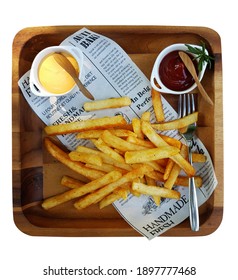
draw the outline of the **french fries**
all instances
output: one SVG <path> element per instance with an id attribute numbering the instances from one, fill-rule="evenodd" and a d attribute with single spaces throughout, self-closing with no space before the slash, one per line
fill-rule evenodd
<path id="1" fill-rule="evenodd" d="M 100 155 L 98 156 L 102 157 L 103 163 L 110 164 L 119 168 L 120 168 L 124 169 L 128 171 L 132 170 L 132 167 L 129 165 L 125 163 L 120 162 L 116 160 L 109 156 L 109 155 L 97 150 L 82 146 L 78 146 L 76 149 L 76 151 L 81 152 L 85 152 L 90 153 L 96 155 Z"/>
<path id="2" fill-rule="evenodd" d="M 121 198 L 126 199 L 129 191 L 128 189 L 122 187 L 120 188 L 119 188 L 115 191 L 110 194 L 104 198 L 99 202 L 99 208 L 101 209 L 111 204 L 117 200 Z"/>
<path id="3" fill-rule="evenodd" d="M 80 132 L 77 134 L 76 138 L 81 139 L 96 139 L 100 137 L 105 130 L 97 130 L 93 129 L 95 130 L 88 130 Z M 129 130 L 125 129 L 108 129 L 113 135 L 124 138 L 129 137 L 136 137 L 136 134 L 133 132 Z"/>
<path id="4" fill-rule="evenodd" d="M 148 121 L 149 122 L 150 121 L 151 113 L 148 111 L 144 112 L 143 112 L 141 116 L 141 121 Z"/>
<path id="5" fill-rule="evenodd" d="M 46 134 L 51 136 L 77 132 L 83 131 L 91 129 L 105 129 L 117 127 L 118 128 L 122 127 L 127 124 L 126 120 L 120 115 L 112 117 L 107 117 L 92 119 L 85 120 L 74 122 L 55 125 L 46 126 L 45 129 Z"/>
<path id="6" fill-rule="evenodd" d="M 194 162 L 198 162 L 202 163 L 206 162 L 206 156 L 203 154 L 196 153 L 192 153 L 192 161 Z"/>
<path id="7" fill-rule="evenodd" d="M 136 144 L 140 146 L 146 147 L 149 148 L 154 148 L 155 146 L 154 144 L 149 141 L 142 139 L 132 136 L 128 136 L 126 139 L 128 142 Z"/>
<path id="8" fill-rule="evenodd" d="M 85 111 L 92 111 L 105 109 L 114 108 L 118 108 L 131 105 L 131 100 L 129 97 L 125 96 L 126 97 L 114 98 L 110 98 L 102 100 L 98 100 L 87 102 L 85 102 L 83 108 L 84 106 Z"/>
<path id="9" fill-rule="evenodd" d="M 84 183 L 69 176 L 65 175 L 64 175 L 61 180 L 61 184 L 64 186 L 68 187 L 69 188 L 77 188 L 82 186 L 86 183 Z"/>
<path id="10" fill-rule="evenodd" d="M 107 130 L 105 130 L 101 137 L 102 137 L 103 141 L 109 145 L 110 146 L 120 151 L 125 152 L 129 150 L 133 151 L 136 150 L 141 150 L 145 149 L 145 147 L 136 145 L 137 144 L 130 143 L 123 139 L 114 135 Z"/>
<path id="11" fill-rule="evenodd" d="M 65 165 L 79 174 L 83 175 L 84 176 L 89 179 L 93 180 L 99 178 L 105 174 L 105 173 L 102 172 L 97 170 L 93 170 L 89 168 L 85 167 L 85 165 L 84 165 L 79 162 L 75 162 L 71 160 L 66 152 L 65 152 L 61 149 L 48 138 L 45 138 L 44 142 L 45 144 L 45 146 L 48 151 L 52 156 Z"/>
<path id="12" fill-rule="evenodd" d="M 117 161 L 124 163 L 125 161 L 123 157 L 124 156 L 122 156 L 113 149 L 106 144 L 101 138 L 100 138 L 96 140 L 92 140 L 92 141 L 94 144 L 98 149 L 106 154 L 107 154 Z"/>
<path id="13" fill-rule="evenodd" d="M 139 139 L 144 139 L 144 135 L 141 129 L 141 121 L 139 119 L 135 118 L 133 118 L 132 121 L 132 127 L 134 132 L 137 136 Z"/>
<path id="14" fill-rule="evenodd" d="M 169 130 L 180 129 L 186 127 L 191 124 L 197 122 L 198 118 L 198 112 L 195 112 L 179 119 L 174 120 L 167 122 L 157 124 L 153 124 L 152 127 L 157 130 L 163 131 L 165 130 Z"/>
<path id="15" fill-rule="evenodd" d="M 179 149 L 175 147 L 163 146 L 164 147 L 157 148 L 153 148 L 144 150 L 136 151 L 127 151 L 125 154 L 125 159 L 126 163 L 143 163 L 149 161 L 155 161 L 161 159 L 170 157 L 179 153 Z"/>
<path id="16" fill-rule="evenodd" d="M 181 168 L 178 164 L 174 163 L 170 171 L 170 172 L 166 178 L 164 177 L 165 181 L 164 186 L 169 189 L 172 189 L 178 177 L 181 170 Z M 180 153 L 183 158 L 187 158 L 187 147 L 184 145 L 182 145 L 180 152 Z"/>
<path id="17" fill-rule="evenodd" d="M 143 177 L 146 173 L 152 171 L 152 168 L 148 166 L 144 165 L 140 167 L 129 172 L 124 175 L 118 180 L 109 184 L 86 196 L 74 203 L 74 206 L 79 210 L 87 207 L 92 204 L 101 200 L 119 187 L 126 183 L 131 182 L 135 179 Z"/>
<path id="18" fill-rule="evenodd" d="M 180 192 L 173 190 L 168 189 L 163 187 L 155 186 L 149 186 L 142 183 L 135 183 L 135 181 L 132 185 L 132 189 L 142 194 L 154 196 L 158 196 L 166 198 L 175 199 L 179 199 L 180 197 Z"/>
<path id="19" fill-rule="evenodd" d="M 77 187 L 58 195 L 56 195 L 47 199 L 42 203 L 42 207 L 45 209 L 49 209 L 58 205 L 66 202 L 75 198 L 77 198 L 86 194 L 90 192 L 92 192 L 99 188 L 106 185 L 119 179 L 122 175 L 119 171 L 113 171 L 109 173 L 82 186 L 77 188 Z"/>
<path id="20" fill-rule="evenodd" d="M 185 186 L 183 187 L 188 187 L 189 185 L 189 178 L 184 176 L 181 176 L 177 177 L 177 178 L 175 182 L 176 185 Z M 194 176 L 195 186 L 199 188 L 202 186 L 203 182 L 201 177 L 199 176 Z"/>
<path id="21" fill-rule="evenodd" d="M 85 163 L 94 164 L 98 166 L 101 166 L 103 162 L 101 157 L 99 155 L 95 155 L 86 153 L 82 153 L 75 151 L 73 151 L 69 153 L 69 156 L 72 161 L 77 161 Z"/>
<path id="22" fill-rule="evenodd" d="M 155 131 L 152 126 L 147 122 L 142 122 L 142 130 L 145 135 L 149 138 L 152 143 L 158 147 L 166 146 L 168 145 Z M 172 158 L 174 162 L 176 162 L 188 175 L 189 176 L 194 176 L 196 171 L 195 171 L 194 167 L 180 154 L 178 153 L 176 154 L 171 156 L 170 158 Z"/>
<path id="23" fill-rule="evenodd" d="M 165 119 L 163 107 L 162 103 L 161 96 L 160 92 L 156 91 L 153 87 L 151 90 L 152 100 L 152 102 L 156 119 L 158 123 L 163 122 L 164 122 Z"/>
<path id="24" fill-rule="evenodd" d="M 114 193 L 114 192 L 110 194 L 104 198 L 99 202 L 99 208 L 101 209 L 111 204 L 117 200 L 121 198 L 121 194 L 119 193 Z"/>
<path id="25" fill-rule="evenodd" d="M 152 102 L 157 123 L 150 123 L 150 112 L 143 112 L 141 118 L 133 118 L 130 125 L 122 116 L 104 117 L 71 123 L 47 126 L 44 131 L 50 136 L 77 132 L 76 138 L 90 140 L 96 148 L 90 148 L 79 145 L 74 151 L 66 152 L 57 146 L 49 137 L 45 137 L 45 147 L 52 156 L 69 168 L 82 175 L 87 179 L 85 183 L 65 175 L 61 178 L 61 184 L 71 189 L 43 200 L 42 207 L 47 210 L 66 202 L 72 200 L 75 208 L 79 210 L 84 209 L 90 205 L 98 203 L 100 210 L 119 199 L 126 199 L 130 191 L 134 196 L 147 195 L 152 196 L 156 204 L 160 206 L 161 198 L 180 199 L 180 193 L 172 188 L 177 185 L 188 187 L 190 177 L 194 176 L 196 187 L 202 187 L 202 178 L 195 175 L 196 171 L 187 158 L 187 147 L 178 140 L 158 133 L 158 131 L 181 129 L 196 121 L 198 117 L 198 111 L 178 120 L 165 122 L 160 93 L 152 89 Z M 131 99 L 126 97 L 87 102 L 83 105 L 86 111 L 99 110 L 131 105 Z M 204 155 L 193 153 L 193 162 L 205 162 L 206 158 Z M 187 176 L 180 176 L 181 171 L 185 172 Z M 163 187 L 157 186 L 157 182 L 163 183 Z"/>

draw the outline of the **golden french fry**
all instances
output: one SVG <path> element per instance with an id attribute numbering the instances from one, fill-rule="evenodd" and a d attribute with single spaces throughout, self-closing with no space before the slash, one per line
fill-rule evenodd
<path id="1" fill-rule="evenodd" d="M 207 159 L 205 155 L 203 154 L 196 153 L 192 153 L 192 160 L 193 162 L 202 163 L 206 162 Z"/>
<path id="2" fill-rule="evenodd" d="M 156 147 L 169 146 L 169 144 L 158 134 L 157 134 L 152 126 L 153 125 L 148 122 L 142 121 L 142 130 L 144 134 Z"/>
<path id="3" fill-rule="evenodd" d="M 161 159 L 156 161 L 160 166 L 164 167 L 164 170 L 167 164 L 168 160 L 169 159 Z"/>
<path id="4" fill-rule="evenodd" d="M 92 155 L 97 155 L 101 156 L 103 153 L 100 151 L 96 149 L 87 147 L 85 146 L 80 146 L 80 145 L 76 147 L 76 151 L 83 153 L 94 154 Z"/>
<path id="5" fill-rule="evenodd" d="M 162 131 L 167 130 L 172 130 L 176 129 L 176 130 L 187 126 L 195 122 L 197 122 L 198 118 L 198 112 L 194 112 L 182 118 L 174 120 L 171 121 L 158 124 L 152 124 L 152 126 L 154 129 Z"/>
<path id="6" fill-rule="evenodd" d="M 96 139 L 100 137 L 104 130 L 85 130 L 87 131 L 82 131 L 78 133 L 77 134 L 76 138 L 79 139 Z"/>
<path id="7" fill-rule="evenodd" d="M 132 143 L 127 142 L 126 140 L 122 139 L 121 138 L 114 135 L 109 131 L 107 130 L 105 130 L 101 136 L 104 142 L 108 144 L 110 146 L 120 151 L 127 152 L 125 151 L 132 150 L 142 150 L 146 148 Z"/>
<path id="8" fill-rule="evenodd" d="M 180 150 L 179 149 L 175 147 L 163 146 L 164 147 L 157 148 L 153 148 L 144 150 L 136 151 L 127 151 L 125 154 L 125 161 L 130 164 L 133 163 L 142 163 L 144 162 L 158 160 L 163 158 L 167 158 L 179 153 Z"/>
<path id="9" fill-rule="evenodd" d="M 93 170 L 84 166 L 83 164 L 79 162 L 75 162 L 70 159 L 68 154 L 61 149 L 56 145 L 48 138 L 46 137 L 44 141 L 45 145 L 46 148 L 51 155 L 59 161 L 71 169 L 80 174 L 91 180 L 97 179 L 98 178 L 104 175 L 106 173 L 97 170 Z"/>
<path id="10" fill-rule="evenodd" d="M 178 176 L 175 182 L 175 186 L 176 185 L 187 187 L 189 186 L 189 177 L 183 176 Z M 194 176 L 195 186 L 199 188 L 202 187 L 203 183 L 203 181 L 201 177 L 199 176 Z"/>
<path id="11" fill-rule="evenodd" d="M 121 197 L 120 193 L 112 193 L 108 195 L 102 199 L 99 203 L 99 208 L 102 209 L 111 204 L 117 200 L 121 198 Z"/>
<path id="12" fill-rule="evenodd" d="M 175 184 L 176 181 L 181 170 L 181 167 L 179 165 L 175 164 L 174 165 L 169 175 L 164 184 L 164 187 L 170 189 L 172 189 Z"/>
<path id="13" fill-rule="evenodd" d="M 61 184 L 64 186 L 71 188 L 78 188 L 84 185 L 85 185 L 85 183 L 71 177 L 66 175 L 64 175 L 61 180 Z"/>
<path id="14" fill-rule="evenodd" d="M 70 159 L 73 161 L 79 161 L 85 163 L 94 164 L 100 166 L 101 166 L 103 162 L 102 158 L 98 155 L 95 155 L 87 153 L 82 153 L 75 151 L 71 151 L 69 154 Z"/>
<path id="15" fill-rule="evenodd" d="M 182 144 L 178 139 L 173 138 L 166 135 L 160 134 L 160 137 L 168 144 L 172 146 L 174 146 L 180 149 Z"/>
<path id="16" fill-rule="evenodd" d="M 116 170 L 122 173 L 123 174 L 124 174 L 128 171 L 124 169 L 123 169 L 111 164 L 103 163 L 101 166 L 97 166 L 93 164 L 90 164 L 86 163 L 85 166 L 89 168 L 99 170 L 104 172 L 107 173 L 111 171 Z"/>
<path id="17" fill-rule="evenodd" d="M 141 196 L 141 193 L 138 192 L 133 190 L 132 187 L 132 183 L 135 182 L 140 183 L 141 182 L 141 178 L 137 178 L 133 179 L 133 180 L 130 185 L 129 189 L 130 193 L 134 196 L 139 197 Z"/>
<path id="18" fill-rule="evenodd" d="M 98 100 L 87 102 L 85 102 L 83 106 L 86 112 L 87 111 L 92 111 L 105 109 L 114 108 L 118 108 L 131 105 L 131 100 L 129 97 L 125 96 L 124 97 L 114 98 L 110 98 L 102 100 Z"/>
<path id="19" fill-rule="evenodd" d="M 128 190 L 124 188 L 120 187 L 115 190 L 115 191 L 104 198 L 99 202 L 99 207 L 100 209 L 104 208 L 109 205 L 116 201 L 116 200 L 121 199 L 121 198 L 126 199 L 128 194 Z"/>
<path id="20" fill-rule="evenodd" d="M 176 182 L 177 178 L 178 177 L 181 170 L 181 167 L 177 164 L 175 163 L 173 166 L 171 171 L 169 175 L 165 180 L 164 187 L 169 188 L 167 189 L 172 189 L 172 188 Z M 182 146 L 180 152 L 180 153 L 183 158 L 187 158 L 187 153 L 188 151 L 187 146 L 183 145 Z"/>
<path id="21" fill-rule="evenodd" d="M 114 190 L 113 193 L 119 193 L 121 197 L 121 198 L 126 199 L 128 194 L 131 187 L 131 182 L 128 182 L 124 184 Z"/>
<path id="22" fill-rule="evenodd" d="M 146 164 L 152 167 L 155 171 L 159 171 L 159 172 L 163 173 L 165 172 L 165 168 L 161 165 L 157 162 L 159 161 L 147 161 Z"/>
<path id="23" fill-rule="evenodd" d="M 156 185 L 156 180 L 149 177 L 150 176 L 145 175 L 146 183 L 147 185 L 156 186 L 157 184 Z M 159 196 L 152 196 L 154 201 L 157 206 L 159 206 L 161 201 L 161 197 Z"/>
<path id="24" fill-rule="evenodd" d="M 120 162 L 125 163 L 124 157 L 122 156 L 113 149 L 106 144 L 101 138 L 99 138 L 96 140 L 93 139 L 91 140 L 98 149 L 104 153 L 107 154 L 114 159 Z"/>
<path id="25" fill-rule="evenodd" d="M 101 200 L 119 187 L 126 183 L 131 182 L 135 179 L 143 177 L 146 173 L 152 171 L 152 168 L 148 166 L 144 165 L 138 168 L 131 171 L 122 176 L 120 179 L 101 188 L 92 193 L 87 195 L 75 203 L 74 206 L 79 210 L 87 207 L 92 204 Z"/>
<path id="26" fill-rule="evenodd" d="M 146 184 L 146 180 L 144 175 L 141 179 L 140 177 L 140 182 Z M 149 173 L 151 172 L 149 172 L 145 174 L 145 175 Z M 154 171 L 150 171 L 152 172 Z"/>
<path id="27" fill-rule="evenodd" d="M 180 133 L 186 133 L 186 132 L 188 128 L 188 126 L 184 127 L 178 129 Z"/>
<path id="28" fill-rule="evenodd" d="M 163 187 L 155 186 L 149 186 L 141 183 L 137 183 L 133 182 L 132 187 L 132 189 L 146 195 L 157 196 L 173 199 L 180 199 L 180 192 L 179 192 L 175 190 L 171 190 Z"/>
<path id="29" fill-rule="evenodd" d="M 153 195 L 152 197 L 156 205 L 159 206 L 161 202 L 161 198 L 162 197 Z"/>
<path id="30" fill-rule="evenodd" d="M 139 119 L 135 118 L 133 118 L 132 121 L 132 125 L 134 133 L 136 134 L 139 139 L 144 139 L 144 136 L 141 129 L 141 121 Z"/>
<path id="31" fill-rule="evenodd" d="M 183 157 L 182 158 L 181 154 L 177 154 L 171 157 L 175 163 L 176 163 L 184 170 L 186 174 L 190 177 L 194 176 L 196 172 L 195 168 Z"/>
<path id="32" fill-rule="evenodd" d="M 175 163 L 174 162 L 171 158 L 169 158 L 165 169 L 164 176 L 164 180 L 167 180 L 172 169 Z"/>
<path id="33" fill-rule="evenodd" d="M 141 116 L 141 121 L 146 121 L 150 122 L 151 113 L 148 111 L 144 112 L 143 112 Z"/>
<path id="34" fill-rule="evenodd" d="M 99 188 L 100 188 L 106 185 L 119 179 L 122 175 L 119 171 L 113 171 L 109 173 L 78 188 L 74 188 L 61 194 L 45 199 L 42 204 L 42 207 L 47 210 L 51 208 L 71 200 L 92 192 Z"/>
<path id="35" fill-rule="evenodd" d="M 149 185 L 156 185 L 156 180 L 146 175 L 145 174 L 146 184 Z"/>
<path id="36" fill-rule="evenodd" d="M 161 137 L 159 134 L 157 134 L 151 124 L 147 122 L 142 122 L 142 130 L 143 132 L 154 145 L 158 147 L 165 146 L 169 146 Z M 178 153 L 172 156 L 171 155 L 172 160 L 176 162 L 186 173 L 189 176 L 194 176 L 196 171 L 194 168 L 181 154 Z"/>
<path id="37" fill-rule="evenodd" d="M 157 91 L 153 88 L 151 90 L 152 102 L 154 110 L 155 115 L 157 122 L 163 122 L 165 119 L 163 107 L 161 97 L 161 93 Z"/>
<path id="38" fill-rule="evenodd" d="M 147 176 L 157 181 L 163 182 L 164 181 L 163 177 L 163 173 L 161 173 L 157 171 L 153 170 L 154 171 L 147 172 L 146 175 Z"/>
<path id="39" fill-rule="evenodd" d="M 142 146 L 149 148 L 154 148 L 155 146 L 154 144 L 147 140 L 141 139 L 133 136 L 129 136 L 125 139 L 129 142 L 137 145 Z"/>
<path id="40" fill-rule="evenodd" d="M 78 133 L 76 137 L 76 138 L 81 139 L 96 139 L 100 137 L 104 131 L 105 130 L 86 130 L 88 131 L 83 131 Z M 120 137 L 125 138 L 130 136 L 137 137 L 137 135 L 133 132 L 129 130 L 125 129 L 108 129 L 112 134 L 117 136 Z"/>
<path id="41" fill-rule="evenodd" d="M 99 156 L 102 157 L 103 162 L 108 164 L 112 164 L 112 165 L 123 169 L 128 171 L 132 170 L 132 167 L 128 164 L 120 162 L 119 162 L 108 155 L 100 151 L 86 147 L 82 146 L 77 146 L 76 151 L 81 152 L 91 153 Z"/>
<path id="42" fill-rule="evenodd" d="M 93 119 L 84 120 L 75 122 L 46 126 L 45 128 L 45 132 L 49 135 L 57 135 L 70 133 L 84 131 L 86 130 L 99 129 L 117 128 L 122 127 L 127 124 L 126 120 L 120 115 L 112 117 L 105 117 Z"/>

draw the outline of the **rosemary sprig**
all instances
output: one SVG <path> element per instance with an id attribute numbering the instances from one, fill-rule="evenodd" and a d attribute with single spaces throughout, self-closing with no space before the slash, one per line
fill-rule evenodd
<path id="1" fill-rule="evenodd" d="M 191 45 L 187 44 L 185 44 L 188 49 L 188 52 L 195 54 L 195 58 L 193 59 L 198 59 L 198 68 L 199 72 L 201 71 L 203 66 L 204 62 L 207 62 L 209 67 L 211 68 L 211 60 L 214 60 L 214 57 L 211 56 L 206 54 L 205 51 L 205 44 L 206 43 L 202 42 L 201 43 L 202 48 L 200 49 L 196 47 L 192 47 Z"/>

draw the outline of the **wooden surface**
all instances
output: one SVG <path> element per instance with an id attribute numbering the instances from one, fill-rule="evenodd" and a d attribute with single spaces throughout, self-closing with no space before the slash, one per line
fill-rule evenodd
<path id="1" fill-rule="evenodd" d="M 12 162 L 13 170 L 13 213 L 16 226 L 22 231 L 30 235 L 51 236 L 141 236 L 124 221 L 112 206 L 99 211 L 97 206 L 93 206 L 78 213 L 67 204 L 47 212 L 41 208 L 40 203 L 43 197 L 43 191 L 46 186 L 59 183 L 58 177 L 64 172 L 70 175 L 71 171 L 67 169 L 46 154 L 42 145 L 44 124 L 31 109 L 22 95 L 17 83 L 21 76 L 30 69 L 32 61 L 38 52 L 48 46 L 60 44 L 65 38 L 84 26 L 55 26 L 50 27 L 39 27 L 23 29 L 15 37 L 13 44 L 12 83 L 12 138 L 13 144 L 12 148 L 13 154 Z M 102 34 L 112 39 L 122 47 L 144 73 L 149 78 L 155 60 L 159 52 L 168 45 L 175 43 L 181 43 L 200 44 L 201 40 L 205 42 L 208 50 L 215 58 L 212 69 L 207 70 L 202 83 L 214 101 L 214 108 L 209 107 L 202 99 L 198 99 L 199 121 L 198 135 L 208 149 L 213 161 L 218 181 L 218 185 L 214 193 L 205 204 L 200 207 L 200 231 L 195 233 L 190 230 L 188 219 L 165 233 L 163 236 L 196 236 L 207 235 L 215 231 L 221 223 L 223 211 L 223 128 L 221 44 L 219 35 L 214 31 L 208 28 L 198 27 L 146 26 L 86 26 L 91 30 Z M 175 104 L 174 97 L 165 96 L 171 104 Z M 73 210 L 65 211 L 66 207 Z"/>

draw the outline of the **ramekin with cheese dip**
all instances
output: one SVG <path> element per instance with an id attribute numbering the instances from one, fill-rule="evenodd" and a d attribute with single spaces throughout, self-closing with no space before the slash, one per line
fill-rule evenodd
<path id="1" fill-rule="evenodd" d="M 53 57 L 54 53 L 60 53 L 66 57 L 71 63 L 75 69 L 78 75 L 79 79 L 81 78 L 83 65 L 83 54 L 81 50 L 75 47 L 61 46 L 53 46 L 44 49 L 38 53 L 33 61 L 30 73 L 30 88 L 33 93 L 38 96 L 55 96 L 64 95 L 73 91 L 77 87 L 73 79 L 56 61 Z"/>

